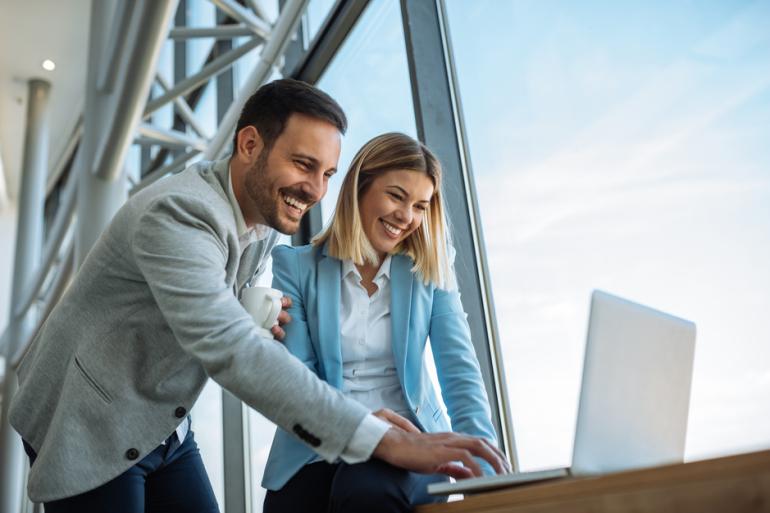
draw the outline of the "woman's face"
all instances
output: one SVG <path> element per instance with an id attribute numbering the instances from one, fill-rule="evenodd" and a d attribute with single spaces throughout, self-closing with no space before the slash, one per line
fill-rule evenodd
<path id="1" fill-rule="evenodd" d="M 365 234 L 381 259 L 420 226 L 433 194 L 434 188 L 431 178 L 422 172 L 401 170 L 385 172 L 374 179 L 361 197 L 359 203 L 360 215 Z"/>

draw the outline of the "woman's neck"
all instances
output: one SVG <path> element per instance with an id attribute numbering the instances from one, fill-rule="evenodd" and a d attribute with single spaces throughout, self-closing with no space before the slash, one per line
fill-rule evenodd
<path id="1" fill-rule="evenodd" d="M 356 269 L 357 268 L 362 278 L 362 284 L 368 289 L 370 288 L 366 285 L 373 284 L 373 280 L 382 264 L 385 258 L 385 254 L 378 254 L 378 260 L 376 264 L 366 261 L 361 265 L 356 265 Z"/>

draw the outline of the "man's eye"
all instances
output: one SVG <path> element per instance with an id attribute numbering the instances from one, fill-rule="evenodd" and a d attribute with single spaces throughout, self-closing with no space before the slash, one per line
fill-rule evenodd
<path id="1" fill-rule="evenodd" d="M 295 163 L 301 167 L 305 169 L 307 169 L 310 167 L 308 163 L 306 161 L 296 160 L 295 159 Z"/>

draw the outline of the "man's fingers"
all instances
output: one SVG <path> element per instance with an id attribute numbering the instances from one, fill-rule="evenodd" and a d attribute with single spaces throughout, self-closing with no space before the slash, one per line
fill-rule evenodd
<path id="1" fill-rule="evenodd" d="M 281 301 L 282 305 L 282 309 L 287 309 L 291 307 L 292 305 L 292 301 L 290 297 L 286 296 L 282 296 Z"/>
<path id="2" fill-rule="evenodd" d="M 475 460 L 470 451 L 463 449 L 449 448 L 443 454 L 446 464 L 459 461 L 472 473 L 472 477 L 474 476 L 478 477 L 483 475 L 483 471 L 480 466 Z"/>
<path id="3" fill-rule="evenodd" d="M 444 438 L 443 443 L 451 447 L 465 450 L 472 454 L 485 460 L 492 466 L 496 473 L 507 473 L 505 458 L 499 449 L 485 439 L 456 434 L 452 433 L 448 433 L 449 436 Z"/>
<path id="4" fill-rule="evenodd" d="M 281 310 L 277 317 L 278 324 L 282 326 L 290 322 L 291 322 L 291 317 L 289 313 L 284 310 Z"/>
<path id="5" fill-rule="evenodd" d="M 273 334 L 274 338 L 280 341 L 282 341 L 285 337 L 285 333 L 283 329 L 279 326 L 278 325 L 274 325 L 271 329 L 271 333 Z"/>
<path id="6" fill-rule="evenodd" d="M 472 478 L 473 474 L 471 470 L 463 466 L 456 463 L 448 463 L 440 465 L 437 469 L 435 473 L 439 473 L 447 475 L 456 479 L 463 479 Z"/>

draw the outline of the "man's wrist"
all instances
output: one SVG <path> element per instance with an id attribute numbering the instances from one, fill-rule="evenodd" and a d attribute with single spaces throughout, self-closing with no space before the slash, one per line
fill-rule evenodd
<path id="1" fill-rule="evenodd" d="M 369 459 L 388 431 L 392 431 L 390 424 L 369 413 L 363 419 L 357 428 L 340 457 L 345 462 L 351 464 L 362 462 Z"/>

